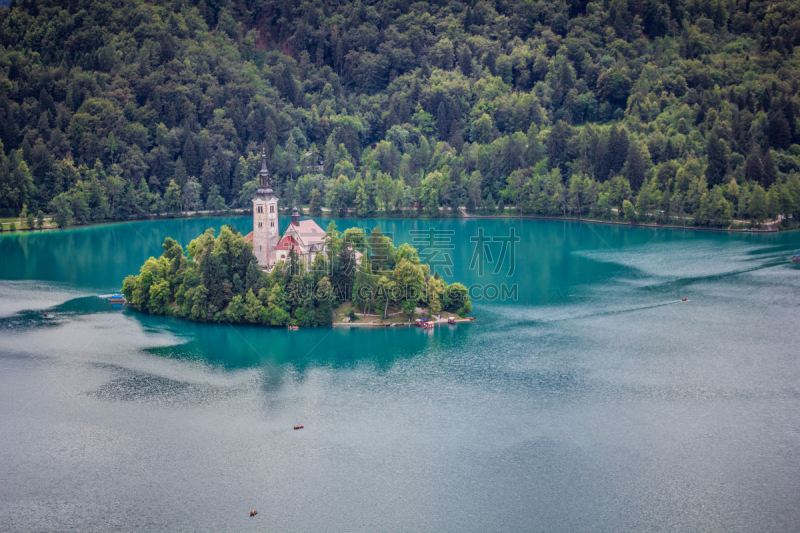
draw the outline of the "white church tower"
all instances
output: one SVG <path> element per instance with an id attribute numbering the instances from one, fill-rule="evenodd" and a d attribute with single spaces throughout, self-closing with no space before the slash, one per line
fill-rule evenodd
<path id="1" fill-rule="evenodd" d="M 267 166 L 265 152 L 262 148 L 262 166 L 259 176 L 259 185 L 256 196 L 253 200 L 253 250 L 259 265 L 263 268 L 269 268 L 274 264 L 273 251 L 279 240 L 278 213 L 278 200 L 270 186 L 270 176 Z"/>

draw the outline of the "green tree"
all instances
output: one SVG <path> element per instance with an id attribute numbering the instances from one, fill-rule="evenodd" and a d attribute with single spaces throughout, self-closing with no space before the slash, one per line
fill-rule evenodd
<path id="1" fill-rule="evenodd" d="M 327 277 L 322 277 L 317 285 L 315 292 L 315 298 L 317 302 L 317 309 L 315 315 L 317 325 L 324 326 L 333 324 L 333 313 L 332 309 L 333 301 L 333 291 L 330 282 Z"/>
<path id="2" fill-rule="evenodd" d="M 618 128 L 615 123 L 610 130 L 606 155 L 606 167 L 610 173 L 615 174 L 621 171 L 625 163 L 630 152 L 628 133 L 624 128 Z M 607 176 L 600 176 L 600 180 L 605 180 Z"/>
<path id="3" fill-rule="evenodd" d="M 413 318 L 414 310 L 418 304 L 422 289 L 425 283 L 425 275 L 424 271 L 420 265 L 412 263 L 406 259 L 402 259 L 397 264 L 393 272 L 393 280 L 400 294 L 398 301 L 403 309 L 404 313 L 411 319 Z"/>
<path id="4" fill-rule="evenodd" d="M 776 167 L 770 150 L 767 149 L 762 159 L 762 173 L 760 183 L 765 189 L 769 189 L 778 179 Z"/>
<path id="5" fill-rule="evenodd" d="M 382 276 L 378 279 L 377 286 L 377 295 L 378 299 L 383 305 L 382 318 L 388 318 L 388 309 L 391 304 L 395 302 L 400 295 L 395 282 L 387 276 Z"/>
<path id="6" fill-rule="evenodd" d="M 206 202 L 206 209 L 213 211 L 222 211 L 227 209 L 224 200 L 220 194 L 219 187 L 215 184 L 210 187 Z"/>
<path id="7" fill-rule="evenodd" d="M 636 213 L 633 204 L 628 200 L 624 200 L 622 205 L 623 209 L 624 216 L 626 221 L 632 222 L 636 220 Z"/>
<path id="8" fill-rule="evenodd" d="M 442 305 L 442 296 L 445 290 L 445 285 L 443 281 L 433 276 L 430 276 L 427 281 L 425 291 L 425 297 L 428 307 L 429 317 L 432 317 L 441 313 Z"/>
<path id="9" fill-rule="evenodd" d="M 763 173 L 761 158 L 756 147 L 754 146 L 748 155 L 745 162 L 745 177 L 749 182 L 759 183 L 762 181 Z"/>
<path id="10" fill-rule="evenodd" d="M 73 212 L 71 208 L 71 202 L 67 193 L 61 193 L 52 200 L 50 209 L 54 214 L 54 221 L 59 228 L 63 228 L 72 223 Z"/>
<path id="11" fill-rule="evenodd" d="M 188 178 L 183 186 L 181 198 L 183 210 L 187 212 L 201 209 L 200 189 L 200 185 L 194 177 Z"/>
<path id="12" fill-rule="evenodd" d="M 627 157 L 627 163 L 626 178 L 629 182 L 632 190 L 637 192 L 641 187 L 644 182 L 646 169 L 645 168 L 644 161 L 641 154 L 641 151 L 635 142 L 630 142 Z"/>
<path id="13" fill-rule="evenodd" d="M 289 312 L 285 294 L 282 287 L 279 283 L 276 283 L 269 292 L 268 301 L 268 311 L 269 323 L 273 326 L 283 326 L 288 324 L 291 318 Z"/>
<path id="14" fill-rule="evenodd" d="M 149 290 L 148 311 L 154 314 L 168 314 L 169 312 L 170 286 L 168 280 L 163 280 L 152 284 Z"/>
<path id="15" fill-rule="evenodd" d="M 720 185 L 724 183 L 724 179 L 728 168 L 728 160 L 725 148 L 718 135 L 716 129 L 713 129 L 709 137 L 707 148 L 708 157 L 707 180 L 710 186 Z"/>
<path id="16" fill-rule="evenodd" d="M 549 168 L 561 167 L 570 159 L 569 146 L 568 144 L 573 134 L 572 129 L 565 121 L 559 120 L 551 130 L 547 140 L 547 153 Z"/>
<path id="17" fill-rule="evenodd" d="M 376 273 L 388 270 L 390 265 L 394 260 L 396 250 L 390 239 L 381 232 L 380 228 L 376 226 L 370 233 L 367 240 L 369 265 L 371 265 L 371 270 Z"/>
<path id="18" fill-rule="evenodd" d="M 759 223 L 766 218 L 767 211 L 766 194 L 763 188 L 757 183 L 753 188 L 752 192 L 747 203 L 748 210 L 747 214 L 754 222 Z"/>
<path id="19" fill-rule="evenodd" d="M 164 202 L 166 210 L 170 213 L 176 213 L 180 212 L 181 206 L 181 190 L 177 183 L 172 179 L 164 195 Z"/>
<path id="20" fill-rule="evenodd" d="M 470 132 L 470 135 L 473 141 L 483 144 L 490 142 L 493 127 L 491 118 L 488 114 L 484 113 L 476 120 L 472 124 Z"/>
<path id="21" fill-rule="evenodd" d="M 247 311 L 244 298 L 240 295 L 235 295 L 232 299 L 226 311 L 227 319 L 229 322 L 236 323 L 244 322 Z M 251 290 L 249 294 L 253 294 Z"/>
<path id="22" fill-rule="evenodd" d="M 309 207 L 309 212 L 312 217 L 320 217 L 322 214 L 321 195 L 320 191 L 315 188 L 311 192 L 311 201 Z"/>
<path id="23" fill-rule="evenodd" d="M 569 185 L 569 200 L 571 207 L 577 210 L 579 218 L 581 217 L 586 198 L 587 186 L 589 184 L 589 180 L 581 173 L 577 173 L 570 178 Z"/>
<path id="24" fill-rule="evenodd" d="M 598 208 L 603 216 L 611 220 L 613 212 L 612 209 L 612 205 L 610 201 L 610 193 L 604 192 L 599 194 L 598 201 Z"/>
<path id="25" fill-rule="evenodd" d="M 773 184 L 767 192 L 765 205 L 766 211 L 766 217 L 770 220 L 775 220 L 780 213 L 781 203 L 780 198 L 779 187 L 777 184 Z"/>
<path id="26" fill-rule="evenodd" d="M 260 299 L 255 294 L 251 288 L 246 294 L 244 300 L 244 319 L 248 322 L 256 324 L 266 322 L 267 313 Z"/>

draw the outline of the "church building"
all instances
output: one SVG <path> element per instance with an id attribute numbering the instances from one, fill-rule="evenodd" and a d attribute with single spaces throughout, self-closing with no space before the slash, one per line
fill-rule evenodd
<path id="1" fill-rule="evenodd" d="M 252 243 L 254 253 L 260 266 L 269 270 L 279 261 L 288 259 L 289 250 L 293 247 L 301 260 L 311 266 L 316 255 L 324 250 L 325 231 L 313 220 L 305 220 L 301 221 L 297 207 L 292 210 L 291 223 L 279 240 L 278 200 L 270 186 L 270 175 L 267 167 L 265 151 L 262 150 L 262 166 L 259 176 L 259 186 L 253 202 L 253 231 L 245 236 L 246 242 Z"/>

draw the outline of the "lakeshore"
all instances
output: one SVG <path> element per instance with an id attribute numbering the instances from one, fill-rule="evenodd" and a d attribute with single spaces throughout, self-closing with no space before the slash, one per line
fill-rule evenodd
<path id="1" fill-rule="evenodd" d="M 468 213 L 464 207 L 459 207 L 453 212 L 454 216 L 437 218 L 426 215 L 416 216 L 405 216 L 404 211 L 417 211 L 412 208 L 405 208 L 396 216 L 384 216 L 385 219 L 410 220 L 438 220 L 451 218 L 476 219 L 515 219 L 569 221 L 593 224 L 611 225 L 655 229 L 692 230 L 731 233 L 772 233 L 798 230 L 800 227 L 786 228 L 780 227 L 780 220 L 764 222 L 761 226 L 767 226 L 771 229 L 761 229 L 757 226 L 729 228 L 701 226 L 631 222 L 572 217 L 526 215 L 519 214 L 485 215 Z M 146 221 L 167 220 L 184 220 L 221 217 L 242 217 L 251 216 L 251 209 L 233 208 L 221 212 L 209 211 L 196 211 L 176 213 L 158 213 L 143 215 L 124 220 L 107 220 L 78 225 L 70 225 L 62 228 L 52 225 L 50 215 L 45 219 L 48 223 L 45 227 L 33 229 L 21 227 L 24 220 L 20 219 L 16 231 L 12 232 L 7 229 L 8 221 L 4 223 L 6 227 L 0 234 L 29 233 L 45 231 L 53 231 L 112 224 Z M 322 215 L 313 218 L 328 219 L 336 219 L 329 208 L 322 208 Z M 292 211 L 288 208 L 284 208 L 279 211 L 281 216 L 289 217 Z M 347 220 L 358 220 L 361 218 L 347 216 Z M 441 213 L 446 214 L 446 208 L 440 208 Z M 349 210 L 348 215 L 354 214 L 354 210 Z M 308 213 L 308 206 L 303 207 Z"/>
<path id="2" fill-rule="evenodd" d="M 507 215 L 482 215 L 470 214 L 462 207 L 457 208 L 463 218 L 478 219 L 519 219 L 542 220 L 567 221 L 586 223 L 635 227 L 654 229 L 667 229 L 694 230 L 720 232 L 735 233 L 775 233 L 781 231 L 791 231 L 799 228 L 783 229 L 774 228 L 781 222 L 780 220 L 768 222 L 763 225 L 772 226 L 772 229 L 744 228 L 717 228 L 692 225 L 688 226 L 673 225 L 652 223 L 652 224 L 633 222 L 615 221 L 570 217 L 553 217 L 530 215 L 509 214 Z"/>

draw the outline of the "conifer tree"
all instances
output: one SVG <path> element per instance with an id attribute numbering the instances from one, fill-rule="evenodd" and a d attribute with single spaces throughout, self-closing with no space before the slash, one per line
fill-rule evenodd
<path id="1" fill-rule="evenodd" d="M 198 157 L 193 139 L 194 135 L 190 134 L 187 136 L 182 149 L 182 160 L 186 168 L 187 174 L 192 175 L 196 175 L 200 173 L 202 169 L 202 161 L 199 160 Z"/>
<path id="2" fill-rule="evenodd" d="M 634 143 L 630 143 L 627 158 L 627 165 L 626 177 L 628 180 L 633 191 L 637 191 L 641 188 L 645 178 L 645 168 L 643 159 L 639 147 Z"/>
<path id="3" fill-rule="evenodd" d="M 176 162 L 175 167 L 175 171 L 173 176 L 173 180 L 181 187 L 183 187 L 188 179 L 188 175 L 185 167 L 183 161 L 183 159 L 179 156 Z"/>
<path id="4" fill-rule="evenodd" d="M 745 161 L 745 177 L 748 181 L 756 183 L 761 182 L 763 175 L 763 169 L 760 155 L 756 146 L 753 146 Z"/>
<path id="5" fill-rule="evenodd" d="M 778 179 L 777 172 L 773 158 L 771 154 L 771 150 L 767 149 L 762 158 L 762 173 L 760 183 L 765 190 L 769 189 Z"/>
<path id="6" fill-rule="evenodd" d="M 547 153 L 549 168 L 559 167 L 569 160 L 568 145 L 569 140 L 572 136 L 572 128 L 564 120 L 559 120 L 552 129 L 547 139 Z"/>
<path id="7" fill-rule="evenodd" d="M 727 155 L 724 146 L 720 140 L 715 128 L 711 133 L 709 137 L 707 148 L 708 157 L 707 180 L 710 187 L 723 184 L 728 165 Z"/>
<path id="8" fill-rule="evenodd" d="M 320 191 L 316 189 L 312 189 L 311 195 L 311 199 L 309 207 L 309 212 L 312 217 L 318 217 L 322 215 L 322 202 L 321 195 Z"/>
<path id="9" fill-rule="evenodd" d="M 607 166 L 610 173 L 619 173 L 622 169 L 627 159 L 629 151 L 629 145 L 628 132 L 623 128 L 618 128 L 615 123 L 610 130 L 607 151 Z"/>

